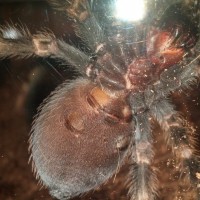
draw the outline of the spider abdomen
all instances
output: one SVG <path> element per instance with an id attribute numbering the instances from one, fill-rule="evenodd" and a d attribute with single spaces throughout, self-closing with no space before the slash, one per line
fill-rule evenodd
<path id="1" fill-rule="evenodd" d="M 73 83 L 73 86 L 68 85 L 64 85 L 52 95 L 42 109 L 39 116 L 36 120 L 32 131 L 31 144 L 32 157 L 36 172 L 40 177 L 42 181 L 50 190 L 52 195 L 60 199 L 66 198 L 67 199 L 88 191 L 96 187 L 104 182 L 113 175 L 117 168 L 122 162 L 126 151 L 129 145 L 132 132 L 131 112 L 130 107 L 123 98 L 119 97 L 115 98 L 111 97 L 94 84 L 89 81 L 83 79 Z"/>

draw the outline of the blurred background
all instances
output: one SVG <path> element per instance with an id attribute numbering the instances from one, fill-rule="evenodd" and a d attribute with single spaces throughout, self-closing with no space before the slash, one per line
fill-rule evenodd
<path id="1" fill-rule="evenodd" d="M 33 175 L 30 162 L 29 164 L 28 141 L 29 133 L 33 117 L 35 114 L 38 106 L 42 101 L 54 88 L 65 80 L 75 79 L 76 74 L 66 66 L 61 65 L 58 61 L 47 59 L 32 59 L 30 58 L 26 60 L 8 59 L 0 60 L 0 200 L 51 200 L 47 190 L 38 185 Z M 0 0 L 0 25 L 6 25 L 8 22 L 18 26 L 26 25 L 32 34 L 45 28 L 51 29 L 58 38 L 62 38 L 67 42 L 75 44 L 79 43 L 80 39 L 75 36 L 71 21 L 67 20 L 66 16 L 51 9 L 45 1 L 35 0 L 36 1 L 26 0 L 27 1 L 19 0 Z M 157 149 L 155 165 L 163 170 L 160 174 L 161 180 L 160 191 L 162 195 L 157 199 L 162 200 L 170 200 L 177 195 L 177 199 L 194 200 L 189 194 L 188 190 L 186 185 L 181 186 L 177 184 L 179 177 L 176 172 L 172 173 L 174 165 L 169 149 L 164 146 L 162 138 L 159 137 L 160 131 L 157 126 L 154 133 L 158 135 L 155 144 Z M 95 191 L 76 199 L 93 200 L 123 200 L 128 199 L 126 187 L 124 187 L 128 166 L 125 165 L 116 178 L 112 179 Z M 200 132 L 200 88 L 198 83 L 191 92 L 173 95 L 173 100 L 178 110 L 182 111 L 184 116 L 191 122 L 198 132 Z"/>

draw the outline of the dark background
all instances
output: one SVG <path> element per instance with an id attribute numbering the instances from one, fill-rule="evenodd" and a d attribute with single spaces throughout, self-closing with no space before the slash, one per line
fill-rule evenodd
<path id="1" fill-rule="evenodd" d="M 47 190 L 38 185 L 33 175 L 30 162 L 28 163 L 29 158 L 28 147 L 28 140 L 31 123 L 37 107 L 46 96 L 58 85 L 67 79 L 71 79 L 75 77 L 73 71 L 55 61 L 47 59 L 29 59 L 25 61 L 14 59 L 6 59 L 0 62 L 0 200 L 48 200 L 52 199 L 49 195 Z M 3 25 L 10 22 L 14 24 L 26 24 L 30 31 L 33 33 L 46 27 L 52 30 L 58 38 L 62 38 L 68 42 L 76 44 L 80 41 L 75 35 L 70 21 L 64 15 L 53 10 L 43 1 L 6 1 L 0 1 L 0 24 Z M 192 193 L 188 187 L 187 183 L 179 179 L 180 175 L 175 169 L 174 161 L 171 155 L 170 149 L 165 147 L 159 128 L 154 129 L 156 153 L 154 164 L 159 170 L 158 175 L 161 182 L 159 186 L 161 194 L 158 199 L 171 200 L 175 197 L 187 200 L 193 200 Z M 95 191 L 76 199 L 99 200 L 123 200 L 128 199 L 127 195 L 127 191 L 124 185 L 125 184 L 128 165 L 125 165 L 116 178 L 112 179 Z M 182 94 L 173 94 L 173 100 L 178 110 L 182 111 L 184 116 L 197 128 L 197 133 L 199 132 L 200 122 L 200 93 L 199 82 L 191 92 L 185 92 Z"/>

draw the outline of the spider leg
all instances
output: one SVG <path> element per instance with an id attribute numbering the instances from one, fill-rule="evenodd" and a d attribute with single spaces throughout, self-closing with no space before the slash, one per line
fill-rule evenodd
<path id="1" fill-rule="evenodd" d="M 128 45 L 122 47 L 116 40 L 109 38 L 105 37 L 104 32 L 96 19 L 95 15 L 91 12 L 92 8 L 92 5 L 89 5 L 89 1 L 85 0 L 76 0 L 72 1 L 60 0 L 48 0 L 52 5 L 59 10 L 64 12 L 70 18 L 75 21 L 75 25 L 76 33 L 86 44 L 89 48 L 91 52 L 91 56 L 94 62 L 90 62 L 86 70 L 86 75 L 95 81 L 100 82 L 102 87 L 106 86 L 107 88 L 118 89 L 116 90 L 124 89 L 126 84 L 124 78 L 127 68 L 126 62 L 131 56 L 127 54 L 133 51 Z M 128 51 L 124 52 L 126 48 Z M 92 4 L 92 0 L 90 3 Z"/>
<path id="2" fill-rule="evenodd" d="M 198 157 L 194 155 L 194 148 L 190 144 L 190 139 L 188 135 L 189 127 L 183 126 L 183 122 L 178 116 L 172 105 L 168 102 L 166 98 L 171 92 L 179 90 L 181 88 L 188 88 L 190 84 L 194 82 L 198 76 L 199 71 L 197 65 L 189 63 L 191 65 L 179 66 L 175 66 L 169 69 L 161 74 L 161 79 L 155 84 L 144 91 L 144 93 L 139 93 L 131 96 L 131 99 L 130 99 L 132 107 L 134 113 L 137 113 L 136 118 L 137 126 L 135 138 L 135 146 L 133 146 L 132 152 L 136 152 L 136 156 L 131 159 L 137 163 L 136 167 L 132 167 L 130 171 L 130 177 L 134 177 L 130 181 L 130 188 L 129 192 L 133 199 L 139 199 L 139 194 L 148 194 L 148 199 L 153 199 L 153 197 L 156 193 L 157 185 L 157 180 L 153 170 L 149 167 L 153 156 L 153 151 L 151 145 L 151 141 L 150 120 L 149 118 L 153 116 L 159 122 L 161 126 L 167 132 L 166 138 L 169 144 L 172 144 L 170 139 L 174 137 L 173 142 L 173 147 L 177 147 L 180 151 L 176 150 L 177 154 L 181 157 L 183 161 L 183 165 L 187 166 L 190 171 L 191 180 L 197 184 L 198 184 L 198 179 L 199 161 Z M 143 151 L 140 148 L 141 145 L 144 148 Z M 144 163 L 140 162 L 142 157 Z M 145 199 L 145 196 L 141 197 L 140 195 L 141 199 Z M 176 119 L 176 122 L 172 121 L 172 119 Z M 148 174 L 151 172 L 152 175 Z M 142 180 L 144 180 L 143 185 Z M 146 112 L 146 116 L 144 115 Z"/>
<path id="3" fill-rule="evenodd" d="M 90 57 L 84 53 L 70 45 L 61 40 L 57 40 L 52 33 L 44 32 L 40 32 L 33 35 L 26 29 L 21 28 L 21 31 L 15 27 L 9 26 L 1 27 L 0 32 L 0 57 L 3 58 L 12 57 L 25 58 L 33 56 L 44 57 L 49 57 L 58 58 L 62 60 L 65 64 L 69 64 L 73 66 L 80 72 L 85 75 L 86 66 L 90 61 Z"/>
<path id="4" fill-rule="evenodd" d="M 103 31 L 101 27 L 97 21 L 96 18 L 91 11 L 90 6 L 87 0 L 76 0 L 72 1 L 62 0 L 49 0 L 49 4 L 50 3 L 56 8 L 66 13 L 68 17 L 75 21 L 76 24 L 75 27 L 77 35 L 81 37 L 81 38 L 87 45 L 93 53 L 97 53 L 102 46 L 105 41 L 105 39 Z"/>
<path id="5" fill-rule="evenodd" d="M 153 85 L 155 86 L 150 86 L 146 91 L 147 97 L 151 92 L 152 100 L 153 101 L 154 101 L 164 97 L 170 95 L 171 92 L 180 91 L 184 90 L 185 89 L 190 89 L 190 86 L 196 82 L 198 78 L 200 72 L 198 63 L 196 62 L 198 57 L 192 60 L 189 64 L 184 64 L 183 62 L 182 66 L 179 65 L 175 65 L 163 72 L 160 77 L 160 81 Z M 151 104 L 153 102 L 147 102 L 147 105 Z"/>
<path id="6" fill-rule="evenodd" d="M 132 147 L 131 151 L 135 154 L 131 156 L 132 160 L 134 163 L 131 167 L 129 173 L 128 179 L 129 183 L 129 195 L 131 196 L 131 200 L 152 200 L 155 198 L 157 187 L 157 178 L 154 171 L 151 166 L 154 153 L 152 148 L 152 144 L 151 129 L 149 117 L 149 111 L 141 113 L 136 116 L 135 117 L 136 122 L 135 139 L 135 143 Z"/>
<path id="7" fill-rule="evenodd" d="M 200 168 L 199 158 L 195 153 L 195 142 L 193 138 L 192 137 L 193 129 L 184 122 L 184 121 L 173 108 L 173 106 L 165 99 L 161 99 L 151 106 L 150 111 L 151 109 L 151 114 L 155 117 L 166 134 L 165 137 L 167 141 L 167 144 L 171 146 L 174 151 L 175 155 L 182 160 L 182 165 L 187 168 L 189 172 L 188 174 L 192 184 L 199 190 L 199 189 L 200 177 L 199 178 Z M 197 199 L 200 199 L 199 191 L 198 192 L 197 196 L 198 195 Z"/>

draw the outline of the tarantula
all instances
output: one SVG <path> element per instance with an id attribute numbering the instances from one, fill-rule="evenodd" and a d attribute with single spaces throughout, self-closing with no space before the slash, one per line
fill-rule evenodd
<path id="1" fill-rule="evenodd" d="M 162 129 L 167 145 L 171 147 L 175 156 L 180 159 L 181 165 L 187 168 L 191 183 L 197 190 L 196 199 L 200 199 L 199 190 L 200 169 L 199 158 L 195 153 L 195 144 L 190 132 L 190 128 L 185 124 L 185 120 L 174 109 L 168 99 L 170 94 L 175 91 L 179 91 L 189 87 L 199 76 L 197 48 L 199 36 L 199 23 L 200 5 L 199 1 L 177 1 L 167 7 L 164 11 L 153 14 L 149 12 L 146 18 L 138 22 L 127 22 L 119 20 L 107 14 L 112 11 L 107 2 L 102 3 L 106 11 L 105 15 L 94 12 L 98 1 L 76 0 L 50 0 L 49 2 L 57 9 L 67 14 L 76 24 L 75 28 L 78 35 L 88 47 L 88 50 L 82 51 L 58 39 L 51 33 L 46 31 L 31 35 L 27 29 L 20 30 L 14 27 L 9 26 L 1 28 L 0 47 L 0 58 L 16 56 L 20 58 L 31 56 L 50 57 L 62 60 L 62 62 L 73 66 L 82 77 L 70 82 L 63 83 L 43 102 L 34 121 L 30 138 L 30 150 L 34 170 L 38 179 L 49 189 L 52 196 L 64 200 L 82 194 L 95 188 L 109 179 L 123 163 L 126 157 L 130 165 L 128 180 L 129 193 L 131 200 L 153 200 L 157 195 L 158 180 L 155 169 L 151 166 L 154 156 L 152 131 L 151 126 L 152 122 L 156 120 Z M 7 34 L 10 29 L 14 30 L 16 34 L 11 36 Z M 147 2 L 151 8 L 155 3 Z M 110 6 L 114 1 L 109 1 Z M 98 20 L 103 21 L 102 25 Z"/>

